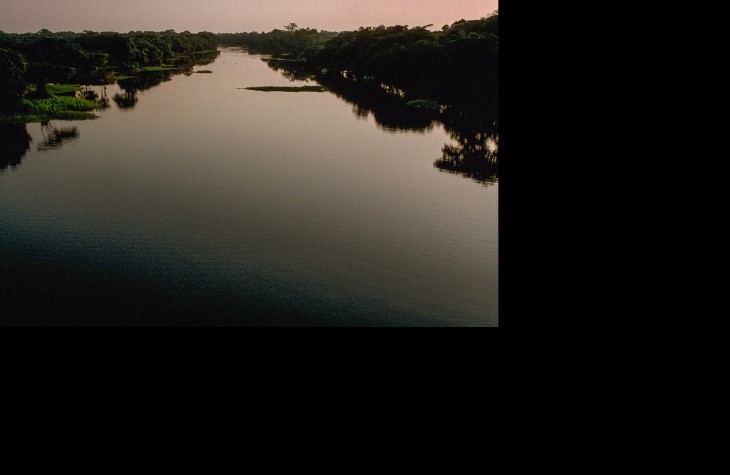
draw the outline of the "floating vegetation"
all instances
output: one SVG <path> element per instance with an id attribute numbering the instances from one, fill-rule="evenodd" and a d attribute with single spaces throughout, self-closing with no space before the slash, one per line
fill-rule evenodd
<path id="1" fill-rule="evenodd" d="M 439 103 L 433 100 L 429 99 L 417 99 L 415 100 L 411 100 L 406 102 L 407 105 L 411 107 L 430 109 L 436 110 L 440 108 Z"/>
<path id="2" fill-rule="evenodd" d="M 206 70 L 197 70 L 199 71 L 194 71 L 195 73 L 202 74 L 209 74 L 213 72 L 214 71 Z"/>
<path id="3" fill-rule="evenodd" d="M 322 86 L 307 86 L 291 87 L 268 86 L 264 87 L 254 87 L 238 88 L 249 90 L 267 92 L 324 92 L 328 89 Z"/>
<path id="4" fill-rule="evenodd" d="M 138 70 L 141 72 L 151 72 L 170 71 L 177 70 L 181 69 L 181 68 L 173 66 L 174 65 L 164 65 L 160 66 L 149 66 L 143 67 Z"/>

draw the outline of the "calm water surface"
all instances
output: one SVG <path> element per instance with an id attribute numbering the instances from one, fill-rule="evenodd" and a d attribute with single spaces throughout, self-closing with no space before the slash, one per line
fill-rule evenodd
<path id="1" fill-rule="evenodd" d="M 389 131 L 333 93 L 267 93 L 238 89 L 250 86 L 295 85 L 256 56 L 237 49 L 225 49 L 213 64 L 197 67 L 214 73 L 182 75 L 130 97 L 116 85 L 105 88 L 111 103 L 98 120 L 27 125 L 32 141 L 20 164 L 0 171 L 0 295 L 13 305 L 0 306 L 1 324 L 202 325 L 397 325 L 496 326 L 498 322 L 498 184 L 487 185 L 433 167 L 445 144 L 455 143 L 439 124 L 422 131 Z"/>

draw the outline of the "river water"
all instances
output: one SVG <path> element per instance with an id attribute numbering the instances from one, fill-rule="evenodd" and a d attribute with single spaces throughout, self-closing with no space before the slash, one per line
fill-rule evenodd
<path id="1" fill-rule="evenodd" d="M 331 92 L 256 92 L 242 87 L 298 85 L 270 68 L 261 56 L 226 47 L 212 64 L 196 67 L 212 74 L 176 75 L 158 85 L 130 95 L 117 85 L 94 88 L 100 96 L 112 99 L 96 120 L 26 125 L 30 149 L 2 165 L 0 183 L 0 324 L 10 325 L 476 326 L 498 326 L 498 184 L 434 167 L 445 146 L 458 145 L 439 122 L 418 131 L 385 127 L 370 114 Z M 4 137 L 6 152 L 14 146 Z"/>

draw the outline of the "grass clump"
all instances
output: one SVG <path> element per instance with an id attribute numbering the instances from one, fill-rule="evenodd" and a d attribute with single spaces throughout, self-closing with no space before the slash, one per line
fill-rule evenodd
<path id="1" fill-rule="evenodd" d="M 29 100 L 25 99 L 22 102 L 23 108 L 30 113 L 35 114 L 57 113 L 70 111 L 83 112 L 91 111 L 97 108 L 97 103 L 89 100 L 65 96 L 55 96 L 50 98 Z"/>
<path id="2" fill-rule="evenodd" d="M 289 87 L 268 86 L 264 87 L 247 87 L 243 89 L 249 90 L 267 92 L 325 92 L 327 89 L 321 86 L 309 86 Z"/>

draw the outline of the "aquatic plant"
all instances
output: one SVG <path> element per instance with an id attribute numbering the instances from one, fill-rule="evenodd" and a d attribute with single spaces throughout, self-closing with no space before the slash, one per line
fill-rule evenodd
<path id="1" fill-rule="evenodd" d="M 282 87 L 278 86 L 266 86 L 264 87 L 247 87 L 242 89 L 257 91 L 268 92 L 325 92 L 327 89 L 321 86 L 297 86 L 299 87 L 285 86 Z"/>

